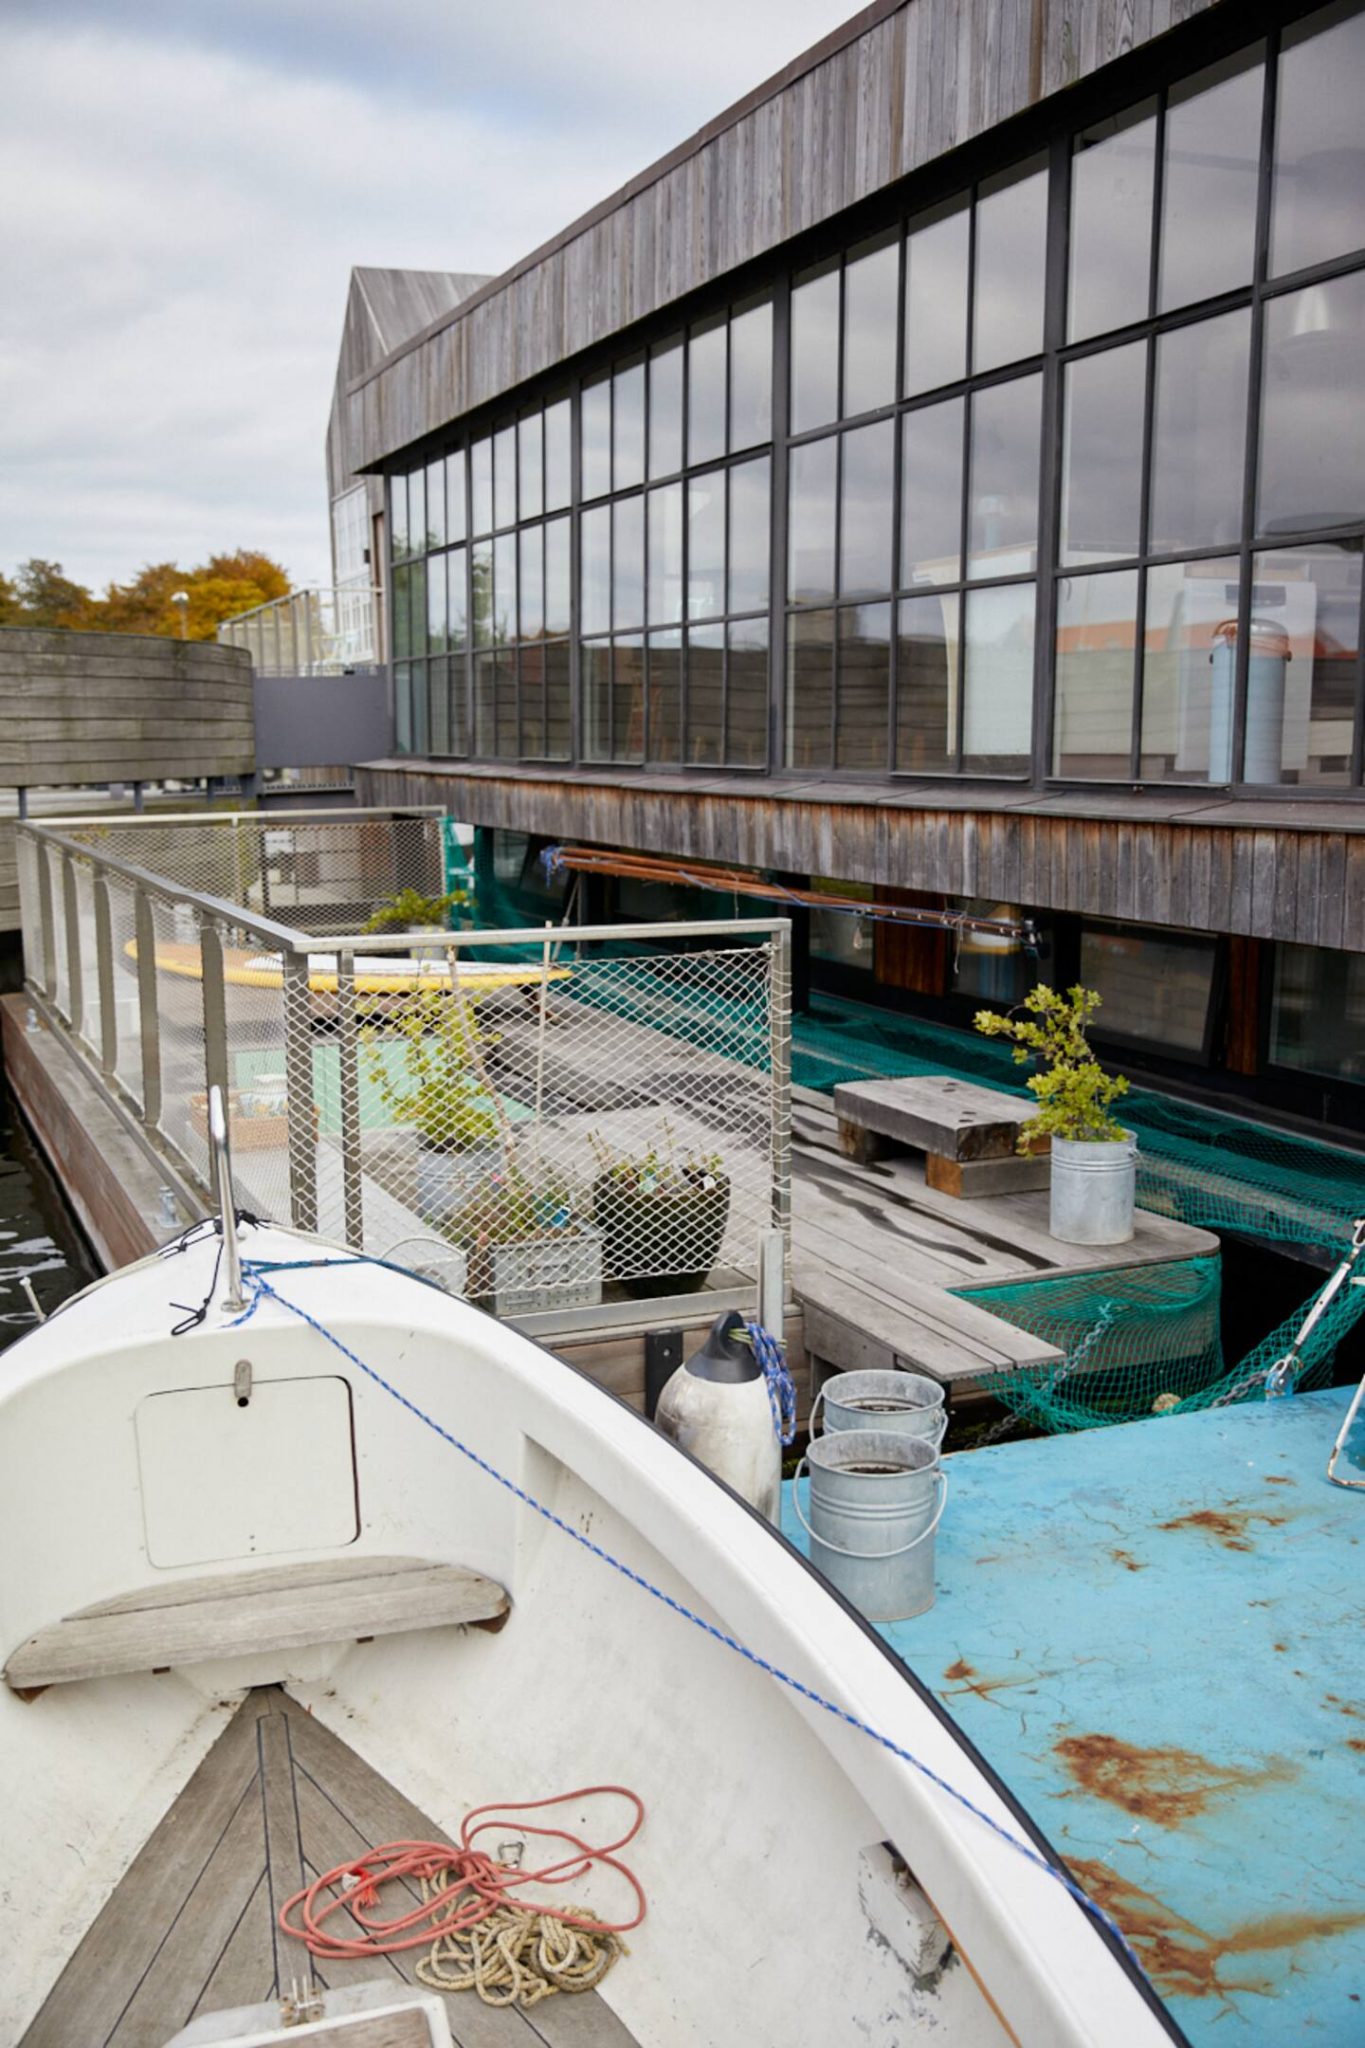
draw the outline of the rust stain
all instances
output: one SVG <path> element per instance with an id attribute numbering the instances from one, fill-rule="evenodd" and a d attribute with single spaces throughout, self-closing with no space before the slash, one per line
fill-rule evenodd
<path id="1" fill-rule="evenodd" d="M 1271 1646 L 1275 1652 L 1283 1653 L 1287 1653 L 1287 1645 L 1282 1642 L 1276 1642 Z"/>
<path id="2" fill-rule="evenodd" d="M 965 1658 L 959 1657 L 953 1664 L 946 1668 L 943 1675 L 946 1680 L 964 1680 L 973 1678 L 977 1675 L 973 1667 Z"/>
<path id="3" fill-rule="evenodd" d="M 1347 1747 L 1353 1751 L 1360 1753 L 1365 1753 L 1365 1739 L 1352 1737 L 1347 1739 Z"/>
<path id="4" fill-rule="evenodd" d="M 1324 1703 L 1342 1715 L 1356 1719 L 1365 1719 L 1365 1707 L 1350 1701 L 1345 1701 L 1333 1693 L 1325 1693 Z"/>
<path id="5" fill-rule="evenodd" d="M 1231 1510 L 1201 1509 L 1158 1525 L 1168 1531 L 1190 1528 L 1208 1535 L 1229 1550 L 1248 1552 L 1255 1548 L 1249 1536 L 1249 1526 L 1253 1521 L 1272 1526 L 1281 1526 L 1286 1518 L 1251 1510 Z"/>
<path id="6" fill-rule="evenodd" d="M 1266 1483 L 1278 1485 L 1292 1485 L 1296 1483 L 1292 1476 L 1286 1475 L 1266 1475 Z"/>
<path id="7" fill-rule="evenodd" d="M 1293 1948 L 1365 1926 L 1365 1910 L 1328 1913 L 1283 1913 L 1248 1922 L 1224 1937 L 1210 1934 L 1173 1911 L 1151 1893 L 1129 1882 L 1102 1861 L 1071 1859 L 1070 1868 L 1092 1897 L 1116 1920 L 1134 1946 L 1157 1989 L 1165 1994 L 1226 1999 L 1233 1993 L 1273 1994 L 1278 1987 L 1270 1977 L 1225 1976 L 1223 1966 L 1231 1958 Z"/>
<path id="8" fill-rule="evenodd" d="M 1081 1789 L 1132 1814 L 1164 1826 L 1176 1826 L 1203 1813 L 1214 1798 L 1294 1776 L 1291 1766 L 1278 1761 L 1253 1769 L 1217 1765 L 1197 1753 L 1176 1747 L 1142 1748 L 1105 1734 L 1088 1734 L 1064 1738 L 1053 1747 Z"/>
<path id="9" fill-rule="evenodd" d="M 972 1695 L 987 1703 L 993 1703 L 995 1695 L 1001 1691 L 1035 1684 L 1040 1680 L 1057 1674 L 1026 1668 L 1012 1675 L 995 1678 L 984 1677 L 965 1657 L 961 1656 L 943 1671 L 944 1681 L 953 1681 L 958 1695 Z"/>
<path id="10" fill-rule="evenodd" d="M 1145 1563 L 1133 1557 L 1131 1553 L 1123 1549 L 1112 1549 L 1110 1554 L 1114 1561 L 1131 1572 L 1141 1571 L 1147 1568 Z"/>

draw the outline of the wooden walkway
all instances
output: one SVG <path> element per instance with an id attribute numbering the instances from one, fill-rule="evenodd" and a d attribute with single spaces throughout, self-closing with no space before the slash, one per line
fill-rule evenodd
<path id="1" fill-rule="evenodd" d="M 311 1878 L 389 1839 L 447 1839 L 432 1821 L 279 1688 L 255 1689 L 246 1699 L 133 1863 L 71 1958 L 19 2048 L 159 2048 L 196 2015 L 267 2000 L 311 1978 L 331 1988 L 393 1975 L 413 1983 L 419 1949 L 389 1960 L 313 1963 L 303 1945 L 278 1932 L 275 1915 L 285 1899 Z M 552 1997 L 527 2014 L 487 2007 L 472 1992 L 445 1995 L 456 2048 L 630 2048 L 634 2038 L 596 1994 Z"/>
<path id="2" fill-rule="evenodd" d="M 841 1151 L 833 1101 L 815 1090 L 793 1088 L 792 1267 L 794 1294 L 803 1308 L 813 1390 L 827 1372 L 907 1364 L 950 1383 L 967 1384 L 1003 1371 L 1060 1360 L 1061 1352 L 953 1290 L 1114 1271 L 1218 1254 L 1216 1236 L 1140 1209 L 1135 1234 L 1127 1244 L 1104 1247 L 1069 1246 L 1049 1235 L 1047 1190 L 965 1200 L 927 1187 L 922 1156 L 897 1156 L 859 1165 Z"/>

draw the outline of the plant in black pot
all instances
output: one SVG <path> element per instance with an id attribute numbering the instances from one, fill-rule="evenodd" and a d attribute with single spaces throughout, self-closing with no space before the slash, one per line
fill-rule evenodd
<path id="1" fill-rule="evenodd" d="M 604 1272 L 632 1298 L 649 1298 L 699 1290 L 718 1259 L 729 1215 L 730 1185 L 718 1156 L 676 1151 L 668 1126 L 664 1126 L 665 1146 L 631 1154 L 616 1153 L 599 1138 L 592 1140 L 598 1168 L 593 1185 L 593 1215 L 604 1236 Z"/>

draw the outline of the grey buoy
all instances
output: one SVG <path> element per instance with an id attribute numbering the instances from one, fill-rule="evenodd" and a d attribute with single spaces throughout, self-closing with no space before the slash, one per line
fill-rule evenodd
<path id="1" fill-rule="evenodd" d="M 673 1373 L 660 1396 L 654 1421 L 663 1434 L 699 1460 L 771 1521 L 777 1522 L 780 1506 L 781 1456 L 765 1376 L 749 1342 L 735 1333 L 745 1331 L 743 1317 L 731 1310 L 717 1317 L 703 1345 Z"/>

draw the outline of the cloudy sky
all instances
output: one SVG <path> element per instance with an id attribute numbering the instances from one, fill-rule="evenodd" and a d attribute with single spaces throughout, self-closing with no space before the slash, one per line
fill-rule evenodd
<path id="1" fill-rule="evenodd" d="M 158 559 L 190 563 L 219 548 L 263 547 L 303 583 L 328 577 L 323 439 L 349 271 L 352 264 L 499 272 L 847 17 L 852 0 L 514 0 L 160 0 L 0 0 L 0 189 L 5 195 L 4 276 L 0 292 L 0 570 L 39 554 L 96 589 Z"/>

